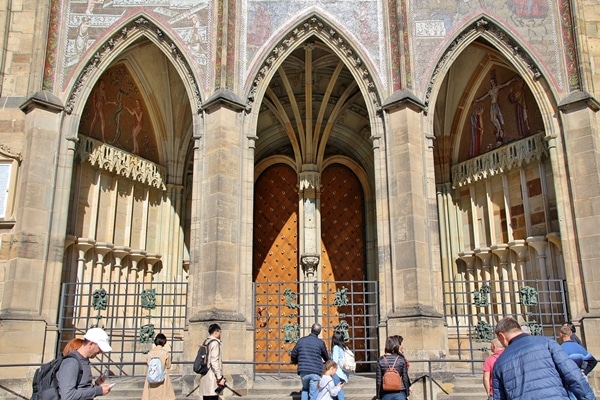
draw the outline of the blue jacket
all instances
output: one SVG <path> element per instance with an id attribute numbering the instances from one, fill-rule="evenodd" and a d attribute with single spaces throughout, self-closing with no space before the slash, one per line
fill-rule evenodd
<path id="1" fill-rule="evenodd" d="M 291 353 L 291 362 L 298 365 L 297 369 L 298 375 L 307 374 L 315 374 L 322 375 L 323 371 L 323 362 L 329 360 L 329 355 L 324 342 L 315 334 L 311 333 L 298 341 Z"/>
<path id="2" fill-rule="evenodd" d="M 572 340 L 568 340 L 570 341 L 563 342 L 561 346 L 572 360 L 573 360 L 586 376 L 593 370 L 597 363 L 597 361 L 584 347 Z"/>
<path id="3" fill-rule="evenodd" d="M 558 343 L 550 338 L 521 334 L 512 339 L 507 347 L 495 363 L 493 370 L 493 382 L 494 400 L 568 400 L 567 387 L 579 400 L 596 400 L 592 390 L 577 366 L 568 356 Z"/>

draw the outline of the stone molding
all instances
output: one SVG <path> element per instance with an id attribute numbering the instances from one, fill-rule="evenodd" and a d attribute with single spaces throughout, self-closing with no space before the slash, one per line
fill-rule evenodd
<path id="1" fill-rule="evenodd" d="M 452 183 L 454 188 L 468 185 L 474 182 L 487 179 L 493 176 L 504 173 L 514 168 L 518 168 L 533 161 L 539 161 L 544 157 L 548 157 L 548 152 L 547 143 L 545 139 L 545 132 L 538 133 L 508 144 L 479 156 L 453 166 L 452 169 Z"/>
<path id="2" fill-rule="evenodd" d="M 432 95 L 435 82 L 441 79 L 438 76 L 448 69 L 448 65 L 453 63 L 457 55 L 461 53 L 466 44 L 472 42 L 474 37 L 478 37 L 484 33 L 492 37 L 511 51 L 514 57 L 518 59 L 530 70 L 531 74 L 534 79 L 539 79 L 542 75 L 536 64 L 530 56 L 517 41 L 514 40 L 510 34 L 492 20 L 484 17 L 476 20 L 457 36 L 449 45 L 437 63 L 425 90 L 424 112 L 428 115 L 430 99 Z"/>
<path id="3" fill-rule="evenodd" d="M 91 56 L 78 76 L 66 103 L 65 110 L 67 114 L 71 114 L 74 109 L 76 101 L 81 94 L 89 79 L 101 66 L 104 61 L 110 59 L 118 52 L 122 51 L 121 46 L 127 42 L 128 38 L 134 38 L 142 34 L 148 37 L 163 50 L 166 56 L 186 74 L 185 79 L 189 84 L 191 88 L 195 104 L 193 106 L 198 114 L 201 112 L 201 102 L 200 91 L 194 74 L 192 69 L 175 42 L 158 26 L 153 22 L 147 18 L 141 16 L 129 22 L 106 40 L 98 50 Z"/>
<path id="4" fill-rule="evenodd" d="M 22 157 L 21 153 L 14 152 L 14 151 L 4 144 L 0 143 L 0 156 L 2 156 L 13 159 L 20 163 L 22 161 Z"/>
<path id="5" fill-rule="evenodd" d="M 164 168 L 159 165 L 127 152 L 92 138 L 83 135 L 79 135 L 80 141 L 77 150 L 76 157 L 83 162 L 89 162 L 91 165 L 141 183 L 145 185 L 163 190 L 166 190 L 165 180 L 166 172 Z"/>
<path id="6" fill-rule="evenodd" d="M 288 55 L 290 49 L 295 48 L 296 44 L 303 41 L 313 33 L 331 47 L 337 49 L 340 53 L 345 55 L 348 68 L 356 70 L 368 89 L 369 96 L 376 109 L 380 110 L 380 101 L 376 90 L 376 86 L 370 72 L 356 50 L 351 45 L 335 28 L 314 14 L 298 25 L 278 43 L 273 48 L 270 55 L 267 56 L 259 69 L 253 82 L 247 98 L 247 110 L 251 109 L 257 92 L 259 87 L 274 66 L 278 65 L 277 60 Z"/>

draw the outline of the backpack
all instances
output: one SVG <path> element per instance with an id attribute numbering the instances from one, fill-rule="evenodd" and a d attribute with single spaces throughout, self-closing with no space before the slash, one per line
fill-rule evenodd
<path id="1" fill-rule="evenodd" d="M 165 374 L 163 366 L 160 357 L 163 354 L 164 350 L 161 350 L 160 356 L 152 356 L 148 364 L 147 379 L 148 383 L 152 384 L 156 384 L 164 382 Z"/>
<path id="2" fill-rule="evenodd" d="M 56 375 L 63 360 L 70 357 L 78 359 L 79 369 L 76 385 L 77 387 L 80 383 L 83 372 L 81 362 L 77 357 L 72 356 L 70 355 L 64 356 L 60 355 L 50 362 L 43 364 L 35 371 L 32 384 L 32 395 L 31 400 L 56 400 L 60 399 L 58 381 Z"/>
<path id="3" fill-rule="evenodd" d="M 353 372 L 356 370 L 356 365 L 354 353 L 349 349 L 347 347 L 344 351 L 342 359 L 340 361 L 340 365 L 343 370 Z"/>
<path id="4" fill-rule="evenodd" d="M 403 390 L 403 385 L 402 378 L 399 373 L 395 368 L 396 362 L 399 356 L 397 356 L 392 366 L 390 367 L 386 357 L 384 358 L 388 367 L 384 374 L 382 379 L 383 383 L 383 390 L 387 392 L 397 392 Z"/>
<path id="5" fill-rule="evenodd" d="M 210 343 L 217 339 L 210 339 L 212 340 L 205 341 L 200 347 L 197 354 L 194 364 L 193 369 L 195 373 L 205 376 L 209 370 L 208 359 L 208 355 L 209 351 L 208 347 Z"/>

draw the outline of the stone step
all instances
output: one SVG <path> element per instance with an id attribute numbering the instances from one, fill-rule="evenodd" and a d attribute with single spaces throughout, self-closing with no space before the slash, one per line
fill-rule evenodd
<path id="1" fill-rule="evenodd" d="M 436 398 L 438 400 L 454 400 L 485 399 L 485 391 L 483 387 L 482 379 L 482 375 L 455 375 L 451 383 L 447 383 L 445 387 L 449 394 L 439 393 Z"/>
<path id="2" fill-rule="evenodd" d="M 247 390 L 233 388 L 249 400 L 300 400 L 301 381 L 298 375 L 263 376 L 257 375 L 252 388 Z M 129 400 L 141 398 L 145 377 L 131 377 L 119 378 L 109 378 L 108 383 L 116 383 L 110 394 L 111 400 Z M 358 400 L 371 399 L 375 393 L 375 378 L 353 375 L 345 387 L 345 398 L 349 400 Z M 181 376 L 170 376 L 172 382 L 176 392 L 177 400 L 198 398 L 197 390 L 190 397 L 186 397 L 187 393 L 182 392 L 183 383 Z M 239 398 L 226 387 L 220 396 L 224 400 L 230 400 Z"/>

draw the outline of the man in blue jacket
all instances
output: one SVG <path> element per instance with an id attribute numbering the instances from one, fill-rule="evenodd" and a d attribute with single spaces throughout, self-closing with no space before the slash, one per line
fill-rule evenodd
<path id="1" fill-rule="evenodd" d="M 318 388 L 317 386 L 323 372 L 323 363 L 330 359 L 324 341 L 318 338 L 322 328 L 320 324 L 316 323 L 312 325 L 310 334 L 299 339 L 291 353 L 291 360 L 293 364 L 297 364 L 297 371 L 301 378 L 302 382 L 301 400 L 316 400 L 318 395 Z"/>
<path id="2" fill-rule="evenodd" d="M 557 342 L 547 337 L 533 336 L 523 333 L 519 324 L 514 318 L 509 317 L 503 319 L 496 324 L 495 333 L 506 349 L 496 362 L 493 371 L 493 382 L 494 400 L 530 400 L 569 399 L 568 390 L 574 393 L 578 400 L 596 400 L 592 390 L 579 369 Z"/>

